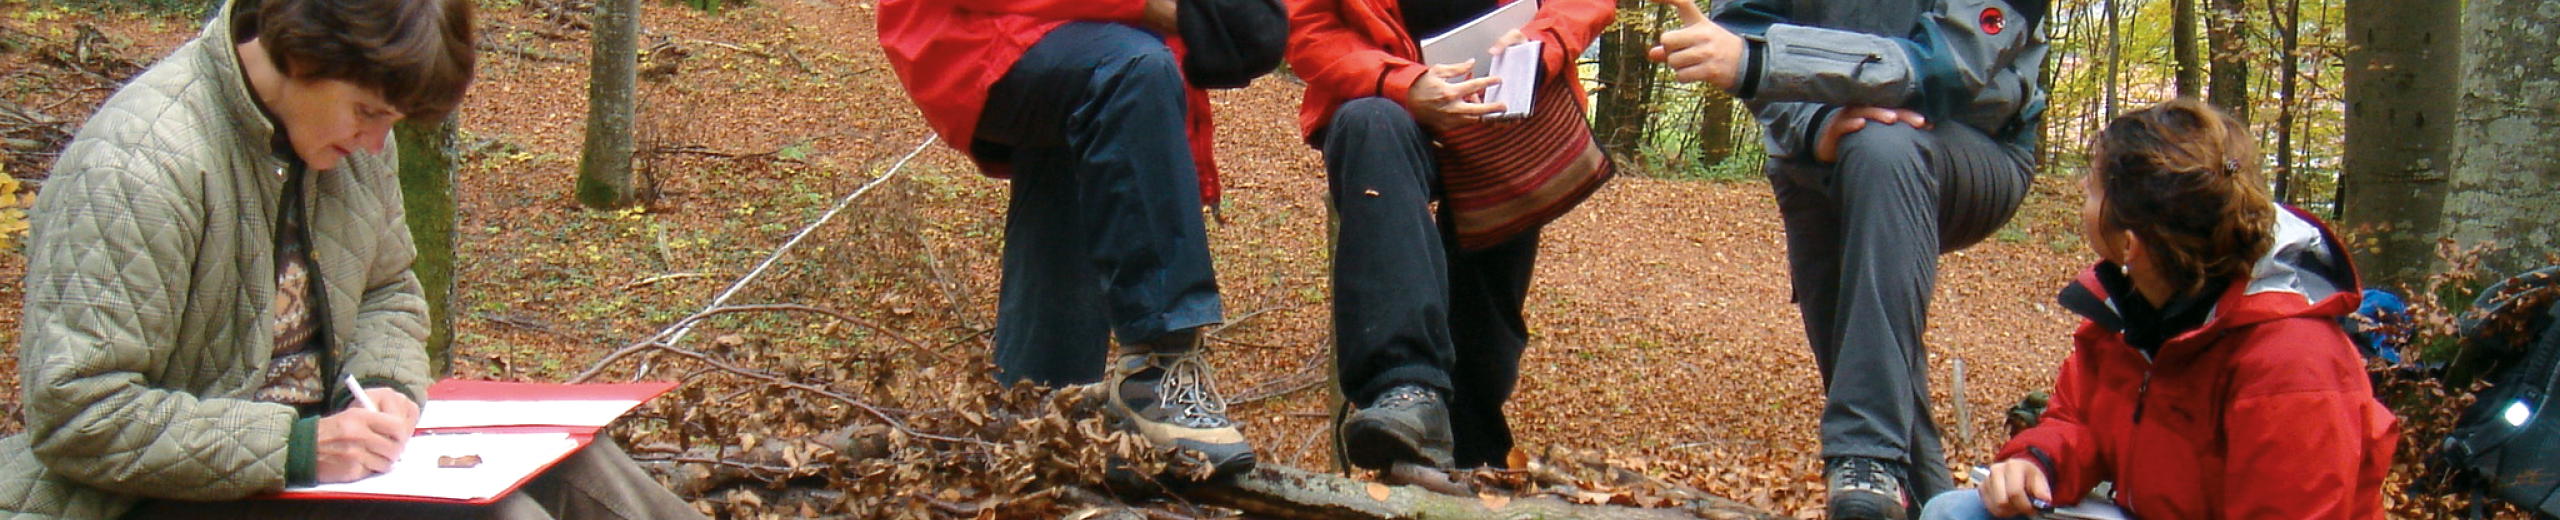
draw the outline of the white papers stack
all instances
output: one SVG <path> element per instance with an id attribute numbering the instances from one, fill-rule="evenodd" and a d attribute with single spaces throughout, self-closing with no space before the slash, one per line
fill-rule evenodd
<path id="1" fill-rule="evenodd" d="M 400 457 L 387 472 L 353 482 L 292 487 L 287 491 L 337 493 L 362 493 L 464 500 L 474 500 L 498 496 L 543 467 L 560 459 L 579 445 L 565 433 L 467 433 L 412 436 L 408 441 Z M 448 457 L 479 456 L 479 465 L 467 468 L 439 468 L 439 457 Z"/>
<path id="2" fill-rule="evenodd" d="M 1501 78 L 1501 82 L 1489 88 L 1484 100 L 1504 104 L 1504 111 L 1488 116 L 1494 119 L 1524 118 L 1530 115 L 1543 42 L 1531 40 L 1511 46 L 1492 60 L 1495 77 Z"/>

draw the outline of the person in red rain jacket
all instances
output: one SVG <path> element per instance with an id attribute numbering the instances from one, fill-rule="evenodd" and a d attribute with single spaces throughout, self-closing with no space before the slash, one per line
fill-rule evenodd
<path id="1" fill-rule="evenodd" d="M 1417 41 L 1443 32 L 1517 0 L 1290 0 L 1291 25 L 1286 59 L 1307 85 L 1299 117 L 1305 139 L 1324 154 L 1332 205 L 1337 212 L 1333 279 L 1337 382 L 1358 410 L 1347 415 L 1338 432 L 1350 464 L 1384 470 L 1399 462 L 1435 467 L 1505 466 L 1513 441 L 1501 408 L 1515 388 L 1528 334 L 1523 314 L 1538 247 L 1538 230 L 1524 231 L 1502 243 L 1475 250 L 1460 249 L 1447 219 L 1437 219 L 1430 201 L 1443 191 L 1432 138 L 1447 129 L 1480 124 L 1501 105 L 1471 100 L 1497 79 L 1465 79 L 1466 65 L 1424 63 Z M 1567 81 L 1581 98 L 1574 60 L 1615 14 L 1609 0 L 1543 0 L 1528 23 L 1498 47 L 1527 39 L 1542 42 L 1538 79 L 1523 81 Z"/>
<path id="2" fill-rule="evenodd" d="M 1200 327 L 1221 322 L 1222 309 L 1200 207 L 1217 196 L 1206 97 L 1187 83 L 1177 57 L 1182 52 L 1176 0 L 882 0 L 878 8 L 879 35 L 893 69 L 943 142 L 966 153 L 989 175 L 1012 179 L 993 358 L 1000 380 L 1055 386 L 1103 381 L 1111 396 L 1106 411 L 1153 444 L 1188 455 L 1176 460 L 1205 463 L 1219 476 L 1251 469 L 1256 456 L 1226 412 L 1202 355 Z M 1122 347 L 1106 372 L 1103 361 L 1115 336 Z"/>
<path id="3" fill-rule="evenodd" d="M 2040 422 L 2004 445 L 1980 490 L 1951 491 L 1930 502 L 1922 518 L 2016 517 L 2034 512 L 2038 502 L 2075 505 L 2101 481 L 2114 483 L 2112 499 L 2133 517 L 2148 519 L 2275 518 L 2381 519 L 2381 487 L 2397 438 L 2394 415 L 2374 398 L 2362 359 L 2336 321 L 2357 307 L 2359 291 L 2346 249 L 2317 218 L 2269 201 L 2268 185 L 2255 166 L 2258 155 L 2244 124 L 2194 99 L 2180 99 L 2119 116 L 2098 138 L 2082 211 L 2084 238 L 2103 260 L 2062 292 L 2060 303 L 2087 318 L 2075 334 L 2075 349 L 2063 363 L 2051 407 Z"/>

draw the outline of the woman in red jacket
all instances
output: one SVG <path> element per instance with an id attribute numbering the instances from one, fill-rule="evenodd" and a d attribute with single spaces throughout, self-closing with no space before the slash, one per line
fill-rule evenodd
<path id="1" fill-rule="evenodd" d="M 890 64 L 943 142 L 966 153 L 990 176 L 1011 178 L 993 356 L 1000 380 L 1052 385 L 1103 382 L 1112 397 L 1106 409 L 1157 447 L 1183 450 L 1223 475 L 1252 467 L 1256 456 L 1226 412 L 1200 348 L 1200 327 L 1221 321 L 1222 306 L 1199 207 L 1216 194 L 1205 94 L 1187 84 L 1178 57 L 1183 48 L 1177 0 L 883 0 L 878 7 L 878 30 Z M 1102 363 L 1115 336 L 1122 347 L 1106 372 Z"/>
<path id="2" fill-rule="evenodd" d="M 2382 518 L 2380 489 L 2396 440 L 2395 417 L 2373 397 L 2362 360 L 2335 320 L 2357 307 L 2358 287 L 2344 247 L 2317 219 L 2271 202 L 2246 125 L 2199 101 L 2180 99 L 2119 116 L 2097 139 L 2091 171 L 2084 182 L 2083 236 L 2102 261 L 2061 292 L 2060 303 L 2087 318 L 2075 335 L 2075 350 L 2063 363 L 2051 407 L 2039 423 L 2006 444 L 1979 491 L 1953 491 L 1932 500 L 1922 518 L 2012 517 L 2032 513 L 2042 504 L 2078 504 L 2101 481 L 2114 483 L 2112 500 L 2136 518 Z"/>
<path id="3" fill-rule="evenodd" d="M 1501 105 L 1474 101 L 1495 79 L 1466 79 L 1467 65 L 1424 63 L 1417 41 L 1442 33 L 1512 0 L 1290 0 L 1291 25 L 1286 60 L 1307 83 L 1300 121 L 1307 142 L 1323 151 L 1338 225 L 1333 281 L 1338 385 L 1360 409 L 1346 418 L 1341 434 L 1351 463 L 1381 470 L 1398 461 L 1437 467 L 1502 466 L 1513 443 L 1501 409 L 1514 387 L 1528 334 L 1522 313 L 1537 249 L 1537 230 L 1531 229 L 1497 245 L 1471 251 L 1458 248 L 1447 218 L 1435 220 L 1431 200 L 1442 191 L 1431 140 L 1445 130 L 1480 124 Z M 1542 41 L 1538 81 L 1574 81 L 1574 60 L 1612 18 L 1615 6 L 1609 0 L 1543 0 L 1531 22 L 1505 41 Z"/>

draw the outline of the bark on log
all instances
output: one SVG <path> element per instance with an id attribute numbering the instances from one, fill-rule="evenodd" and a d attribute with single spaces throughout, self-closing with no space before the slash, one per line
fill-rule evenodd
<path id="1" fill-rule="evenodd" d="M 1681 508 L 1652 508 L 1576 504 L 1545 497 L 1509 498 L 1462 497 L 1442 494 L 1411 486 L 1394 486 L 1360 481 L 1336 474 L 1311 472 L 1282 465 L 1264 464 L 1252 472 L 1222 483 L 1194 487 L 1181 493 L 1191 499 L 1244 511 L 1248 515 L 1288 520 L 1393 519 L 1534 519 L 1539 518 L 1732 520 L 1785 518 L 1747 505 L 1699 493 Z"/>

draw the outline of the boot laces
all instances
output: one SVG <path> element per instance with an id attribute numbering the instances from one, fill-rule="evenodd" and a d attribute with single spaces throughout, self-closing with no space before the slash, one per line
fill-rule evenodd
<path id="1" fill-rule="evenodd" d="M 1156 391 L 1162 407 L 1169 412 L 1168 422 L 1192 428 L 1221 428 L 1231 424 L 1226 415 L 1227 402 L 1214 386 L 1214 375 L 1209 366 L 1199 356 L 1187 353 L 1151 353 L 1149 363 L 1164 368 L 1163 377 L 1157 382 Z"/>

